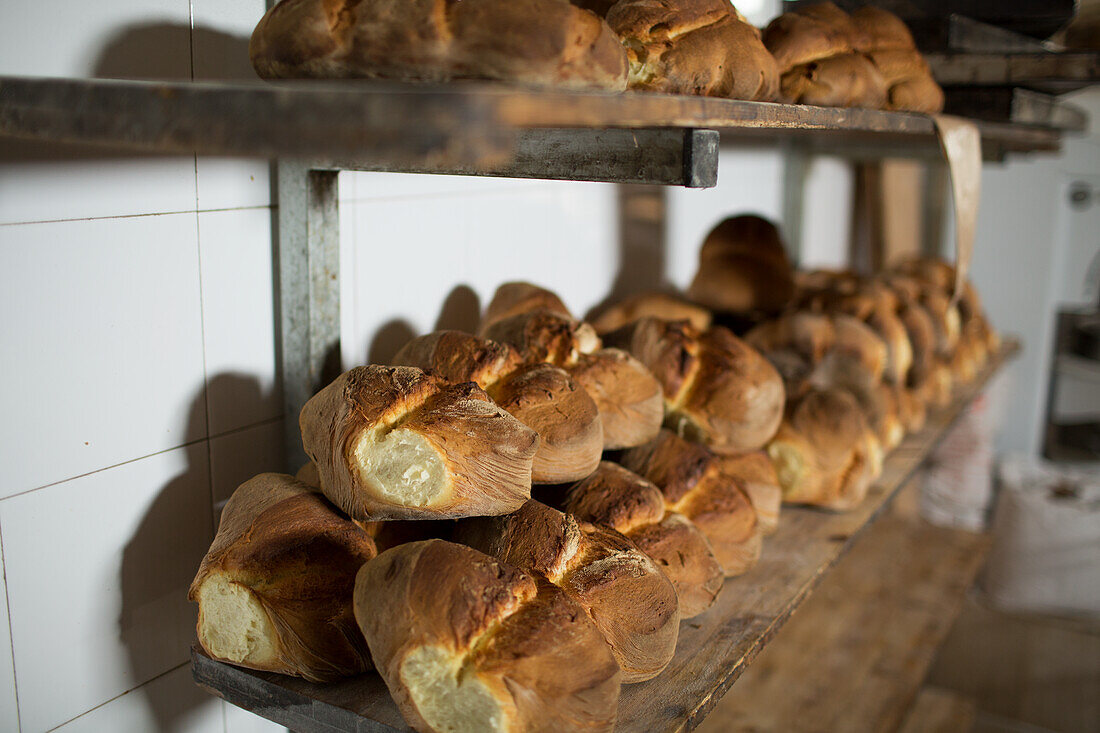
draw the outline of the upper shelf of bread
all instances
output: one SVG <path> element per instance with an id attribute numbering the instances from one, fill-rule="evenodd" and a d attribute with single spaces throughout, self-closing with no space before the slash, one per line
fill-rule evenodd
<path id="1" fill-rule="evenodd" d="M 342 168 L 633 182 L 692 184 L 676 178 L 693 162 L 685 159 L 685 144 L 699 169 L 717 165 L 716 136 L 685 135 L 685 131 L 718 130 L 724 139 L 776 142 L 789 139 L 817 150 L 858 155 L 927 155 L 937 153 L 933 122 L 928 115 L 854 108 L 831 108 L 640 92 L 613 93 L 533 90 L 480 81 L 434 85 L 373 81 L 297 81 L 239 84 L 0 77 L 0 135 L 36 140 L 109 146 L 114 154 L 153 152 L 304 158 Z M 1061 138 L 1056 131 L 1019 125 L 980 123 L 987 158 L 1011 151 L 1057 150 Z"/>

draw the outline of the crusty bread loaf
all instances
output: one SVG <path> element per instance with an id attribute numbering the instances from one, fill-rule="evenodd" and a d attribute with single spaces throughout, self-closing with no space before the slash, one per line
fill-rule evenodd
<path id="1" fill-rule="evenodd" d="M 697 329 L 704 330 L 712 324 L 713 314 L 706 308 L 673 294 L 661 292 L 646 292 L 627 297 L 598 312 L 595 317 L 589 316 L 589 321 L 599 334 L 604 334 L 618 329 L 642 318 L 653 317 L 668 321 L 687 320 Z"/>
<path id="2" fill-rule="evenodd" d="M 663 430 L 654 441 L 626 452 L 622 458 L 623 465 L 659 488 L 664 496 L 666 508 L 682 514 L 693 521 L 707 537 L 726 576 L 743 574 L 756 563 L 760 553 L 764 528 L 759 521 L 747 487 L 745 468 L 736 457 L 718 456 L 703 445 L 686 440 L 667 430 Z"/>
<path id="3" fill-rule="evenodd" d="M 641 444 L 652 438 L 660 426 L 663 414 L 663 401 L 660 384 L 643 364 L 628 353 L 617 349 L 602 348 L 602 342 L 590 325 L 545 309 L 537 309 L 508 316 L 491 323 L 483 330 L 487 337 L 514 345 L 527 361 L 551 363 L 563 367 L 594 400 L 600 415 L 605 449 L 619 449 Z"/>
<path id="4" fill-rule="evenodd" d="M 715 602 L 723 582 L 723 571 L 705 535 L 687 518 L 666 508 L 663 495 L 656 486 L 619 465 L 604 460 L 593 474 L 572 487 L 563 506 L 564 511 L 583 521 L 613 529 L 628 537 L 641 550 L 652 558 L 673 584 L 677 594 L 681 618 L 689 618 L 703 612 Z"/>
<path id="5" fill-rule="evenodd" d="M 459 331 L 438 331 L 413 339 L 394 356 L 394 364 L 418 367 L 453 383 L 476 382 L 497 404 L 539 435 L 539 442 L 532 466 L 532 481 L 536 483 L 560 483 L 578 480 L 591 473 L 599 462 L 604 446 L 602 421 L 597 406 L 587 391 L 562 369 L 547 363 L 524 363 L 514 348 Z"/>
<path id="6" fill-rule="evenodd" d="M 355 580 L 354 613 L 379 671 L 405 720 L 420 733 L 452 733 L 458 731 L 610 731 L 614 725 L 621 678 L 618 666 L 595 624 L 568 595 L 549 583 L 470 548 L 438 539 L 396 546 L 364 565 Z"/>
<path id="7" fill-rule="evenodd" d="M 740 215 L 720 221 L 707 235 L 700 249 L 699 267 L 688 290 L 690 297 L 708 308 L 721 312 L 746 313 L 757 311 L 768 313 L 778 312 L 789 304 L 794 292 L 793 270 L 778 230 L 770 221 L 753 215 Z"/>
<path id="8" fill-rule="evenodd" d="M 774 100 L 778 86 L 778 71 L 774 60 L 762 43 L 759 32 L 736 13 L 728 0 L 619 0 L 607 9 L 606 20 L 626 48 L 629 65 L 629 88 L 676 94 L 691 94 L 761 101 Z"/>
<path id="9" fill-rule="evenodd" d="M 287 474 L 261 474 L 239 486 L 223 509 L 218 532 L 190 588 L 188 598 L 199 604 L 197 640 L 211 657 L 245 667 L 300 676 L 313 681 L 325 681 L 361 673 L 371 667 L 368 651 L 352 616 L 351 596 L 358 568 L 377 554 L 372 537 L 337 511 L 325 498 Z"/>
<path id="10" fill-rule="evenodd" d="M 719 453 L 738 453 L 761 448 L 774 433 L 781 418 L 784 396 L 782 379 L 774 367 L 757 352 L 724 328 L 716 326 L 701 332 L 685 321 L 671 322 L 646 317 L 606 336 L 608 341 L 629 351 L 651 371 L 660 383 L 664 394 L 666 426 L 691 439 L 702 442 Z"/>
<path id="11" fill-rule="evenodd" d="M 254 68 L 264 78 L 377 78 L 438 82 L 461 78 L 509 80 L 531 85 L 586 89 L 624 90 L 627 78 L 626 55 L 618 40 L 601 18 L 561 0 L 289 0 L 283 0 L 266 13 L 252 34 L 249 51 Z"/>
<path id="12" fill-rule="evenodd" d="M 932 113 L 942 111 L 944 100 L 942 89 L 937 85 L 903 21 L 886 10 L 868 6 L 859 9 L 850 16 L 834 4 L 826 2 L 782 14 L 771 22 L 763 34 L 764 43 L 776 58 L 780 72 L 780 97 L 785 101 L 826 106 L 864 107 Z"/>
<path id="13" fill-rule="evenodd" d="M 461 542 L 530 573 L 545 577 L 583 607 L 603 634 L 622 670 L 624 683 L 643 681 L 656 676 L 668 663 L 674 654 L 679 622 L 678 603 L 674 587 L 653 561 L 619 533 L 584 522 L 531 499 L 515 513 L 506 516 L 464 519 L 457 524 L 455 538 Z"/>
<path id="14" fill-rule="evenodd" d="M 572 314 L 559 297 L 551 291 L 528 282 L 520 281 L 502 283 L 496 290 L 482 318 L 480 327 L 482 334 L 493 324 L 506 318 L 534 311 L 546 311 L 568 319 L 572 319 Z"/>
<path id="15" fill-rule="evenodd" d="M 355 520 L 441 518 L 504 513 L 517 509 L 530 495 L 532 462 L 538 446 L 538 435 L 492 402 L 482 389 L 471 383 L 451 385 L 414 367 L 388 367 L 373 365 L 347 371 L 309 400 L 301 411 L 300 423 L 305 451 L 318 468 L 322 488 L 327 497 Z"/>
<path id="16" fill-rule="evenodd" d="M 820 59 L 793 68 L 782 75 L 780 82 L 780 99 L 785 102 L 831 107 L 860 107 L 874 109 L 885 109 L 889 95 L 889 85 L 879 70 L 864 54 L 848 53 Z"/>
<path id="17" fill-rule="evenodd" d="M 839 510 L 852 508 L 863 500 L 875 475 L 875 446 L 861 409 L 853 396 L 845 390 L 814 389 L 789 405 L 786 417 L 777 434 L 768 445 L 767 451 L 775 465 L 786 502 L 808 504 Z"/>
<path id="18" fill-rule="evenodd" d="M 734 478 L 748 496 L 756 513 L 758 530 L 765 536 L 772 534 L 777 529 L 782 501 L 782 491 L 774 465 L 764 450 L 721 457 L 722 471 L 725 476 Z"/>

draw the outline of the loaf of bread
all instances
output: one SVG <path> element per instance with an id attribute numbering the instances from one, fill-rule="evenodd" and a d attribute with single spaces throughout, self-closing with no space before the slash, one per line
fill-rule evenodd
<path id="1" fill-rule="evenodd" d="M 682 514 L 696 524 L 709 541 L 726 576 L 740 575 L 751 568 L 759 558 L 765 526 L 760 523 L 749 492 L 751 473 L 747 475 L 737 458 L 717 455 L 700 444 L 689 441 L 668 430 L 663 430 L 654 441 L 626 452 L 621 459 L 624 466 L 659 488 L 664 497 L 666 509 Z"/>
<path id="2" fill-rule="evenodd" d="M 793 270 L 778 229 L 768 220 L 752 215 L 742 215 L 724 219 L 708 232 L 700 249 L 699 266 L 688 291 L 690 298 L 712 310 L 742 314 L 752 312 L 777 313 L 788 305 L 794 293 Z"/>
<path id="3" fill-rule="evenodd" d="M 763 32 L 763 42 L 776 59 L 781 76 L 780 97 L 785 101 L 825 106 L 862 107 L 932 113 L 941 111 L 944 103 L 943 92 L 933 79 L 928 66 L 917 49 L 904 22 L 886 10 L 866 6 L 849 15 L 832 3 L 826 2 L 785 13 L 773 20 Z"/>
<path id="4" fill-rule="evenodd" d="M 723 475 L 735 480 L 740 488 L 748 495 L 756 515 L 758 531 L 764 536 L 772 534 L 777 530 L 782 501 L 782 491 L 774 465 L 764 450 L 724 456 L 720 459 Z"/>
<path id="5" fill-rule="evenodd" d="M 480 328 L 483 335 L 492 324 L 510 317 L 534 311 L 547 311 L 570 320 L 573 316 L 558 295 L 549 290 L 528 282 L 520 281 L 502 283 L 496 290 L 482 317 Z"/>
<path id="6" fill-rule="evenodd" d="M 529 573 L 546 578 L 582 606 L 603 634 L 622 670 L 624 683 L 643 681 L 656 676 L 673 657 L 678 631 L 679 613 L 676 592 L 670 581 L 651 559 L 620 533 L 584 522 L 531 499 L 514 513 L 506 516 L 464 519 L 457 524 L 455 535 L 456 540 Z"/>
<path id="7" fill-rule="evenodd" d="M 216 536 L 189 590 L 189 599 L 199 604 L 197 631 L 199 643 L 212 658 L 250 668 L 300 676 L 312 681 L 325 681 L 362 673 L 371 667 L 368 649 L 354 622 L 351 601 L 357 570 L 377 553 L 372 538 L 320 495 L 287 474 L 262 474 L 242 484 L 225 504 Z"/>
<path id="8" fill-rule="evenodd" d="M 706 537 L 692 522 L 682 515 L 667 509 L 661 492 L 655 485 L 617 464 L 604 461 L 592 475 L 572 486 L 562 509 L 582 521 L 616 530 L 631 540 L 641 550 L 654 560 L 676 589 L 681 618 L 690 618 L 703 612 L 715 602 L 724 580 L 723 571 Z"/>
<path id="9" fill-rule="evenodd" d="M 786 418 L 766 450 L 775 465 L 785 501 L 792 503 L 809 504 L 837 510 L 851 509 L 863 500 L 876 474 L 873 438 L 858 403 L 848 391 L 836 389 L 813 389 L 788 405 Z"/>
<path id="10" fill-rule="evenodd" d="M 406 544 L 384 552 L 361 567 L 354 586 L 354 613 L 379 672 L 407 723 L 422 733 L 542 731 L 611 731 L 614 725 L 621 677 L 618 665 L 594 623 L 570 596 L 546 581 L 472 549 L 439 539 Z"/>
<path id="11" fill-rule="evenodd" d="M 668 321 L 687 320 L 697 329 L 704 330 L 710 327 L 714 316 L 708 309 L 676 295 L 663 292 L 647 292 L 626 297 L 599 311 L 595 317 L 589 316 L 589 321 L 598 334 L 604 334 L 618 329 L 642 318 L 652 317 Z"/>
<path id="12" fill-rule="evenodd" d="M 774 433 L 782 416 L 784 393 L 782 379 L 774 367 L 756 351 L 725 328 L 715 327 L 700 332 L 685 321 L 671 322 L 646 317 L 606 336 L 607 341 L 628 351 L 651 370 L 662 386 L 665 404 L 665 425 L 682 435 L 705 444 L 714 451 L 725 454 L 739 453 L 761 448 Z"/>
<path id="13" fill-rule="evenodd" d="M 355 520 L 434 518 L 510 513 L 530 497 L 532 463 L 538 447 L 538 435 L 492 402 L 482 389 L 471 383 L 453 385 L 413 367 L 389 367 L 373 365 L 349 370 L 310 399 L 302 409 L 300 423 L 306 455 L 317 465 L 321 486 L 327 497 Z"/>
<path id="14" fill-rule="evenodd" d="M 491 323 L 482 331 L 488 338 L 515 346 L 523 358 L 530 362 L 546 362 L 562 367 L 595 401 L 602 422 L 604 449 L 619 449 L 639 445 L 651 439 L 660 427 L 663 414 L 663 403 L 660 384 L 643 364 L 628 353 L 618 349 L 604 348 L 594 329 L 588 324 L 546 309 L 540 309 L 511 315 Z"/>
<path id="15" fill-rule="evenodd" d="M 577 4 L 603 13 L 612 30 L 618 35 L 627 52 L 630 88 L 674 94 L 689 94 L 761 101 L 773 101 L 777 91 L 778 74 L 775 62 L 762 43 L 759 31 L 738 14 L 728 0 L 620 0 L 611 4 L 601 0 L 576 0 Z"/>
<path id="16" fill-rule="evenodd" d="M 437 82 L 463 78 L 507 80 L 530 85 L 579 89 L 600 89 L 620 91 L 627 87 L 626 53 L 606 23 L 593 14 L 563 0 L 282 0 L 265 14 L 252 34 L 249 51 L 253 66 L 262 78 L 373 78 Z"/>
<path id="17" fill-rule="evenodd" d="M 532 468 L 532 481 L 536 483 L 560 483 L 578 480 L 593 472 L 600 460 L 604 445 L 602 424 L 596 402 L 563 369 L 547 363 L 525 363 L 514 348 L 459 331 L 438 331 L 413 339 L 394 356 L 394 364 L 417 367 L 453 383 L 475 382 L 501 407 L 521 422 L 538 433 L 539 441 Z"/>

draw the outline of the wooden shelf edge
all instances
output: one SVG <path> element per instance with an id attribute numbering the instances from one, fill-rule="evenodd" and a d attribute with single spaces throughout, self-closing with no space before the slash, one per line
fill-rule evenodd
<path id="1" fill-rule="evenodd" d="M 553 166 L 515 165 L 516 153 L 522 160 L 524 151 L 574 148 L 608 170 L 598 180 L 631 182 L 631 161 L 600 163 L 599 152 L 583 134 L 572 140 L 569 131 L 715 130 L 752 140 L 822 135 L 820 147 L 857 145 L 865 151 L 882 147 L 881 155 L 930 155 L 938 149 L 930 115 L 866 109 L 831 108 L 664 94 L 539 91 L 499 84 L 412 85 L 372 81 L 216 83 L 37 78 L 0 76 L 0 136 L 43 142 L 111 146 L 139 153 L 225 155 L 347 161 L 348 168 L 476 175 L 513 175 L 570 180 L 568 170 L 556 172 Z M 985 145 L 996 152 L 1058 149 L 1061 137 L 1057 131 L 1010 124 L 979 123 Z M 669 183 L 658 175 L 652 183 Z"/>
<path id="2" fill-rule="evenodd" d="M 676 657 L 661 675 L 645 683 L 624 686 L 619 705 L 619 731 L 687 731 L 697 726 L 853 543 L 856 537 L 873 523 L 998 370 L 1019 350 L 1018 342 L 1008 339 L 975 382 L 961 389 L 950 407 L 930 412 L 925 429 L 911 435 L 885 459 L 883 474 L 862 505 L 846 513 L 834 513 L 810 508 L 784 507 L 777 532 L 765 540 L 761 561 L 750 573 L 727 580 L 717 603 L 703 615 L 682 622 Z M 359 730 L 366 731 L 407 731 L 379 676 L 372 674 L 329 685 L 315 685 L 296 678 L 249 670 L 210 660 L 196 646 L 192 654 L 192 672 L 197 683 L 230 702 L 299 731 Z"/>

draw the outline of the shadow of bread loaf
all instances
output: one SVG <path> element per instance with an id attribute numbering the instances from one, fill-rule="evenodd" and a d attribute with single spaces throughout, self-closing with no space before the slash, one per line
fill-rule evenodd
<path id="1" fill-rule="evenodd" d="M 256 476 L 238 487 L 225 505 L 217 533 L 190 588 L 188 598 L 199 604 L 197 631 L 199 643 L 211 657 L 245 667 L 304 677 L 312 681 L 326 681 L 361 673 L 371 668 L 368 650 L 354 623 L 351 600 L 357 570 L 377 553 L 372 536 L 343 515 L 321 495 L 289 475 L 268 473 Z"/>
<path id="2" fill-rule="evenodd" d="M 617 662 L 593 621 L 567 593 L 541 578 L 470 548 L 441 540 L 428 540 L 396 546 L 362 566 L 354 586 L 354 613 L 378 670 L 405 720 L 421 733 L 451 733 L 455 731 L 579 730 L 611 731 L 615 723 L 621 675 Z"/>
<path id="3" fill-rule="evenodd" d="M 628 68 L 625 51 L 602 18 L 562 0 L 301 0 L 282 0 L 265 14 L 252 34 L 249 51 L 253 66 L 262 78 L 379 78 L 406 81 L 444 82 L 455 79 L 494 79 L 548 87 L 621 91 L 626 88 Z"/>

